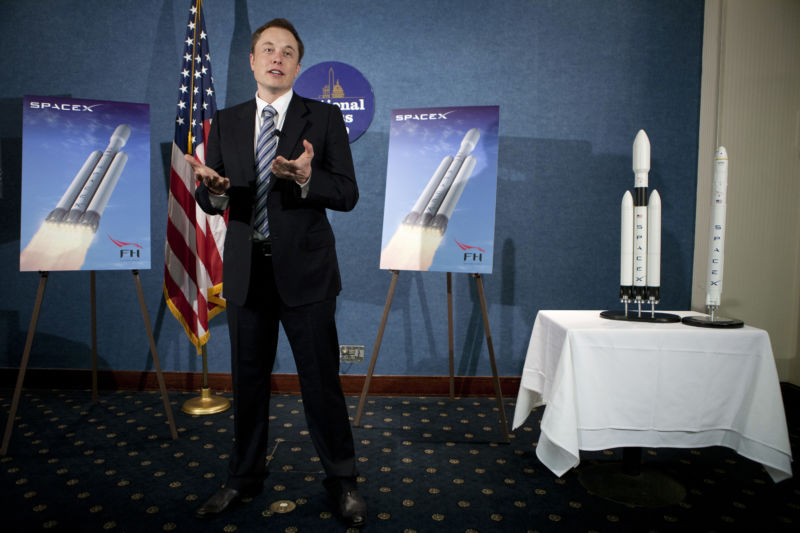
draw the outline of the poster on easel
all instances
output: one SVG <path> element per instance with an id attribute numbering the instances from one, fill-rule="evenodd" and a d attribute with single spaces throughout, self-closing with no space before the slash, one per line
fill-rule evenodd
<path id="1" fill-rule="evenodd" d="M 150 133 L 148 104 L 29 95 L 23 98 L 21 229 L 20 242 L 20 271 L 129 270 L 150 268 Z"/>
<path id="2" fill-rule="evenodd" d="M 499 106 L 470 106 L 466 107 L 442 107 L 392 110 L 390 130 L 380 268 L 393 270 L 492 273 L 497 176 Z"/>

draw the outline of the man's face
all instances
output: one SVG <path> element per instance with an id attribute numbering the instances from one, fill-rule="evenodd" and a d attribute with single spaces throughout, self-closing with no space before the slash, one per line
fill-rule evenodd
<path id="1" fill-rule="evenodd" d="M 288 91 L 292 86 L 300 70 L 298 43 L 290 31 L 277 27 L 270 27 L 262 32 L 250 56 L 250 65 L 258 86 L 258 93 L 261 98 L 269 102 Z"/>

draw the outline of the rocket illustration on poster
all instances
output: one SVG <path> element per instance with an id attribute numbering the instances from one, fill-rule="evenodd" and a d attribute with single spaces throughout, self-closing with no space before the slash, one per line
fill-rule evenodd
<path id="1" fill-rule="evenodd" d="M 144 269 L 150 268 L 150 151 L 149 106 L 145 104 L 39 96 L 24 96 L 23 103 L 22 189 L 21 209 L 20 271 L 42 271 Z"/>
<path id="2" fill-rule="evenodd" d="M 380 269 L 480 273 L 491 273 L 493 262 L 495 208 L 496 202 L 499 106 L 472 106 L 392 110 L 391 120 Z"/>

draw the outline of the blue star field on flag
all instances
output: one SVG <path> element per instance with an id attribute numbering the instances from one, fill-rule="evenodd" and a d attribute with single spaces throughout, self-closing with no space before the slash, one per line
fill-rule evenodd
<path id="1" fill-rule="evenodd" d="M 202 9 L 202 0 L 197 0 L 192 3 L 189 20 L 187 25 L 178 101 L 175 134 L 175 144 L 188 154 L 194 154 L 197 143 L 202 143 L 207 136 L 207 129 L 204 135 L 204 130 L 216 110 L 215 96 L 208 43 Z"/>

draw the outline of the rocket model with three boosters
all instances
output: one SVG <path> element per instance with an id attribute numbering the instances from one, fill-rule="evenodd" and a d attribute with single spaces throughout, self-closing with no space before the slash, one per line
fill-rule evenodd
<path id="1" fill-rule="evenodd" d="M 626 305 L 630 302 L 638 302 L 641 312 L 641 304 L 647 300 L 653 306 L 660 301 L 661 209 L 660 195 L 655 189 L 648 195 L 648 176 L 650 168 L 650 142 L 644 130 L 640 130 L 636 135 L 633 146 L 633 169 L 635 176 L 635 186 L 633 195 L 627 190 L 623 196 L 621 208 L 620 298 Z"/>
<path id="2" fill-rule="evenodd" d="M 46 221 L 55 223 L 87 226 L 96 232 L 102 214 L 117 183 L 128 158 L 126 153 L 120 151 L 130 137 L 131 129 L 127 124 L 120 124 L 114 131 L 104 152 L 96 151 L 92 152 L 76 175 L 53 211 L 47 216 Z"/>
<path id="3" fill-rule="evenodd" d="M 438 230 L 441 234 L 445 233 L 447 226 L 465 186 L 471 175 L 476 163 L 475 157 L 469 154 L 473 151 L 480 137 L 480 130 L 472 127 L 465 135 L 455 156 L 445 156 L 423 191 L 418 198 L 411 211 L 404 219 L 403 224 L 425 227 Z"/>

